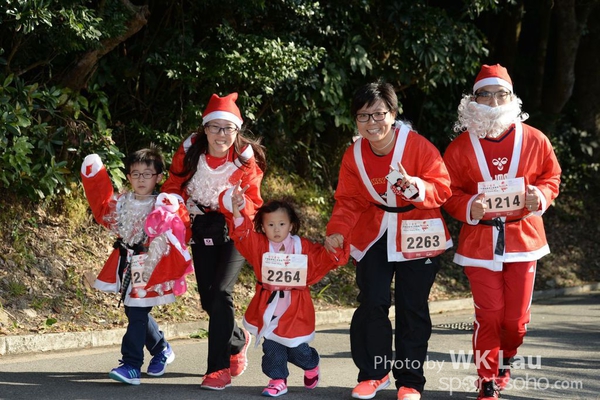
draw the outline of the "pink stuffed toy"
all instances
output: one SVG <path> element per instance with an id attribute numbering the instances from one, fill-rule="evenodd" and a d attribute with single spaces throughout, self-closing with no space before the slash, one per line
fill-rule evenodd
<path id="1" fill-rule="evenodd" d="M 146 288 L 160 291 L 164 284 L 173 285 L 173 294 L 178 295 L 184 294 L 187 289 L 185 279 L 186 275 L 193 272 L 191 258 L 185 243 L 186 227 L 178 213 L 180 206 L 179 200 L 175 195 L 160 193 L 157 198 L 154 210 L 148 215 L 144 229 L 150 239 L 150 244 L 144 264 L 143 278 L 147 283 Z"/>

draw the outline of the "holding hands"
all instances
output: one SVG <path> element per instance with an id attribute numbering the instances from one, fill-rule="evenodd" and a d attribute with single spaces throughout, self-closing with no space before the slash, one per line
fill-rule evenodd
<path id="1" fill-rule="evenodd" d="M 324 246 L 328 252 L 332 253 L 336 253 L 336 249 L 342 249 L 344 244 L 344 236 L 338 233 L 333 233 L 325 238 Z"/>

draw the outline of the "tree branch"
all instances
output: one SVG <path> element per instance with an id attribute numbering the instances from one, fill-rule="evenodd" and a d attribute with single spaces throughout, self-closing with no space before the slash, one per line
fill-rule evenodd
<path id="1" fill-rule="evenodd" d="M 83 54 L 78 60 L 75 66 L 64 75 L 61 84 L 75 91 L 78 91 L 85 87 L 90 78 L 96 69 L 98 61 L 120 44 L 135 34 L 147 24 L 147 18 L 150 12 L 147 6 L 135 6 L 128 0 L 122 0 L 122 3 L 133 13 L 132 18 L 127 24 L 127 30 L 123 35 L 102 40 L 100 48 Z"/>

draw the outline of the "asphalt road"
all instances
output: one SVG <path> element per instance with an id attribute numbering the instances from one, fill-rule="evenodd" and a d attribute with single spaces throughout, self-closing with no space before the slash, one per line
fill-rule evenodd
<path id="1" fill-rule="evenodd" d="M 200 399 L 264 398 L 260 394 L 268 380 L 260 370 L 261 349 L 252 347 L 248 353 L 250 364 L 247 372 L 234 380 L 232 386 L 222 391 L 200 390 L 200 384 L 206 364 L 207 340 L 182 339 L 170 341 L 177 356 L 163 377 L 153 378 L 143 374 L 141 386 L 132 386 L 115 382 L 108 378 L 108 371 L 118 365 L 119 347 L 114 346 L 82 350 L 4 356 L 0 358 L 0 399 L 175 399 L 179 400 Z M 513 369 L 513 387 L 503 392 L 501 399 L 600 399 L 600 292 L 595 292 L 539 301 L 533 304 L 533 316 L 525 342 L 520 351 L 520 369 Z M 468 357 L 470 350 L 472 310 L 433 315 L 434 330 L 425 367 L 427 383 L 423 399 L 476 399 L 477 395 L 471 383 L 476 375 L 475 366 L 460 356 Z M 350 399 L 350 393 L 356 382 L 357 370 L 350 357 L 348 323 L 318 327 L 317 339 L 313 343 L 321 355 L 322 379 L 315 390 L 306 390 L 302 384 L 302 371 L 290 365 L 289 391 L 283 398 L 305 399 L 318 398 Z M 393 385 L 378 393 L 375 398 L 392 400 L 397 397 Z"/>

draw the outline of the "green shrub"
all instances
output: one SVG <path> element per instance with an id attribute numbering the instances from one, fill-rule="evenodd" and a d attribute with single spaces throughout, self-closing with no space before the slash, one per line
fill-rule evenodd
<path id="1" fill-rule="evenodd" d="M 27 85 L 13 75 L 6 76 L 0 75 L 0 188 L 12 192 L 26 196 L 33 200 L 61 193 L 68 193 L 70 189 L 69 183 L 79 181 L 79 165 L 83 156 L 91 152 L 99 151 L 113 176 L 113 180 L 117 186 L 121 185 L 125 177 L 119 168 L 122 164 L 122 153 L 115 147 L 111 137 L 111 130 L 106 128 L 106 121 L 111 118 L 106 108 L 107 100 L 103 92 L 94 90 L 88 91 L 87 96 L 72 93 L 69 89 L 53 87 L 48 88 L 34 84 Z"/>

